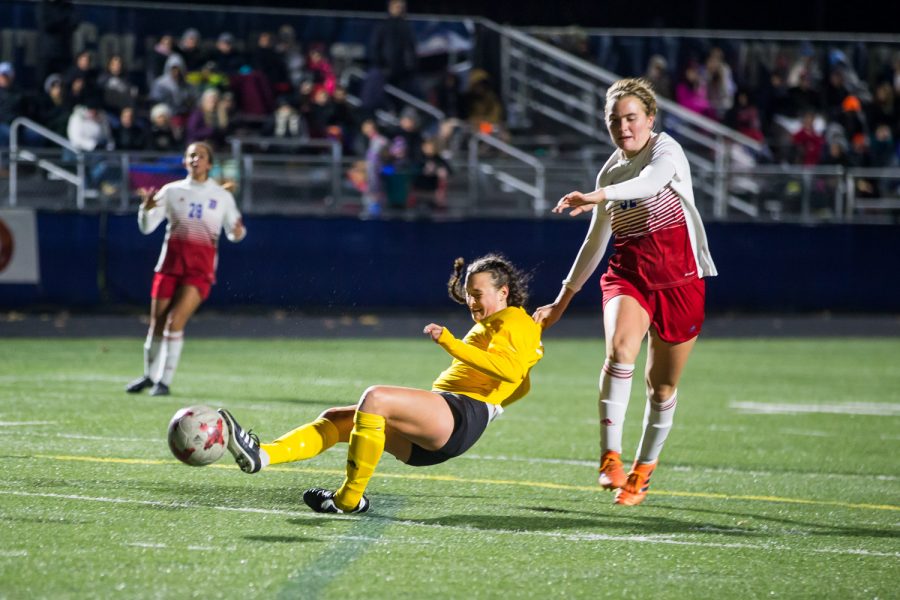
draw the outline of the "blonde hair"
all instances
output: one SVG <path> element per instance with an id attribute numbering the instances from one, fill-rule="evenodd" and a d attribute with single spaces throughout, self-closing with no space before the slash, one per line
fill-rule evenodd
<path id="1" fill-rule="evenodd" d="M 625 78 L 617 81 L 609 87 L 606 94 L 605 114 L 608 118 L 612 110 L 613 105 L 619 100 L 627 96 L 633 96 L 641 102 L 648 116 L 654 116 L 657 112 L 657 106 L 656 97 L 651 82 L 644 78 Z"/>

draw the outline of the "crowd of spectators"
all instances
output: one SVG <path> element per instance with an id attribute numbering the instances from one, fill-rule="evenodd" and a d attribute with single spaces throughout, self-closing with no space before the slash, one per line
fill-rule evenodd
<path id="1" fill-rule="evenodd" d="M 413 32 L 405 20 L 405 1 L 390 0 L 388 17 L 373 33 L 368 72 L 358 92 L 362 105 L 351 105 L 324 43 L 299 43 L 291 25 L 258 33 L 253 40 L 238 40 L 229 31 L 207 40 L 193 27 L 178 35 L 163 34 L 148 47 L 145 72 L 134 73 L 119 55 L 108 56 L 98 67 L 98 52 L 90 47 L 79 52 L 66 67 L 47 74 L 40 90 L 19 87 L 12 63 L 0 63 L 0 148 L 8 146 L 11 121 L 23 115 L 67 139 L 76 149 L 89 152 L 105 150 L 147 151 L 180 155 L 188 143 L 204 140 L 218 150 L 227 149 L 231 135 L 270 138 L 261 151 L 284 154 L 315 151 L 301 148 L 305 140 L 335 140 L 346 155 L 358 157 L 362 168 L 351 169 L 347 181 L 361 191 L 372 216 L 386 209 L 401 209 L 418 205 L 441 211 L 446 205 L 446 191 L 450 175 L 448 139 L 470 114 L 475 121 L 482 118 L 487 73 L 476 74 L 471 95 L 449 71 L 433 89 L 424 90 L 417 75 Z M 425 114 L 392 102 L 382 89 L 389 83 L 446 111 L 446 122 L 425 121 Z M 104 193 L 118 193 L 114 185 L 121 174 L 98 159 L 89 164 L 88 184 Z M 25 146 L 47 145 L 45 139 L 22 127 L 18 144 Z M 495 106 L 492 114 L 483 117 L 500 121 Z"/>
<path id="2" fill-rule="evenodd" d="M 714 47 L 703 58 L 689 60 L 676 77 L 661 55 L 652 56 L 645 75 L 655 82 L 659 91 L 686 108 L 722 123 L 764 144 L 767 150 L 758 158 L 778 163 L 805 165 L 835 165 L 865 167 L 897 167 L 900 162 L 900 52 L 882 69 L 866 79 L 860 76 L 843 51 L 836 49 L 820 52 L 807 45 L 792 60 L 786 52 L 776 58 L 764 77 L 755 85 L 738 80 L 721 49 Z M 876 189 L 859 189 L 862 195 L 878 193 Z"/>

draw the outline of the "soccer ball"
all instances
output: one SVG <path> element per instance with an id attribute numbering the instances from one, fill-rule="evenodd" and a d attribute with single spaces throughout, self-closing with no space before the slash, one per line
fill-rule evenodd
<path id="1" fill-rule="evenodd" d="M 193 466 L 203 466 L 211 464 L 223 456 L 228 441 L 229 431 L 221 415 L 214 409 L 204 404 L 180 409 L 175 413 L 168 426 L 168 444 L 174 456 L 186 464 Z"/>

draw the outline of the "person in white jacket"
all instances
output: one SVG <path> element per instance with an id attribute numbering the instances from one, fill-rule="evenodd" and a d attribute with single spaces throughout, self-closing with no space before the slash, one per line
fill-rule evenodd
<path id="1" fill-rule="evenodd" d="M 213 151 L 207 143 L 197 142 L 186 147 L 183 162 L 188 172 L 187 178 L 167 184 L 160 189 L 144 188 L 138 190 L 142 200 L 138 213 L 139 230 L 146 235 L 152 233 L 164 220 L 168 220 L 164 242 L 155 270 L 151 291 L 150 325 L 144 347 L 144 374 L 126 386 L 126 392 L 137 393 L 151 386 L 151 396 L 167 395 L 179 361 L 184 341 L 184 329 L 188 321 L 207 297 L 215 280 L 218 242 L 222 229 L 231 242 L 240 242 L 247 234 L 233 195 L 208 176 L 213 163 Z"/>
<path id="2" fill-rule="evenodd" d="M 615 504 L 639 505 L 645 498 L 660 452 L 671 428 L 677 400 L 677 385 L 705 318 L 705 277 L 717 275 L 701 219 L 694 203 L 690 167 L 681 146 L 667 134 L 653 132 L 657 106 L 653 89 L 646 79 L 621 79 L 610 87 L 606 96 L 606 123 L 616 149 L 598 174 L 595 190 L 587 194 L 576 190 L 565 195 L 551 211 L 575 216 L 592 210 L 592 219 L 586 237 L 555 301 L 536 310 L 532 317 L 545 328 L 553 325 L 600 263 L 610 239 L 614 235 L 613 251 L 601 280 L 606 355 L 599 382 L 600 444 L 600 485 L 615 492 Z M 645 337 L 649 338 L 645 373 L 647 400 L 642 438 L 631 470 L 626 475 L 622 461 L 622 431 L 637 356 Z"/>
<path id="3" fill-rule="evenodd" d="M 99 98 L 88 98 L 84 104 L 75 106 L 67 122 L 67 138 L 76 149 L 87 153 L 98 152 L 106 150 L 113 150 L 115 146 L 111 127 L 105 112 L 100 107 Z M 86 162 L 87 172 L 86 183 L 90 188 L 95 188 L 105 183 L 105 179 L 108 168 L 108 162 L 100 155 L 88 156 Z M 73 155 L 66 153 L 67 158 L 74 159 Z"/>

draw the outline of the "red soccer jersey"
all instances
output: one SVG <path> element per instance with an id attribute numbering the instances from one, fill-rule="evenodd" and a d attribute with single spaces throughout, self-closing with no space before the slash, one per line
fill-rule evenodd
<path id="1" fill-rule="evenodd" d="M 164 218 L 168 219 L 165 241 L 155 271 L 174 276 L 202 277 L 211 283 L 215 282 L 218 241 L 223 226 L 230 240 L 238 241 L 234 236 L 234 230 L 241 217 L 232 195 L 212 180 L 201 183 L 188 179 L 169 183 L 156 194 L 158 206 L 148 211 L 139 211 L 139 225 L 143 233 L 151 233 Z"/>

